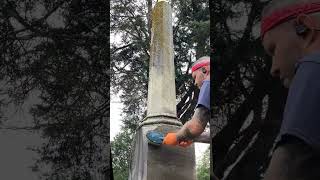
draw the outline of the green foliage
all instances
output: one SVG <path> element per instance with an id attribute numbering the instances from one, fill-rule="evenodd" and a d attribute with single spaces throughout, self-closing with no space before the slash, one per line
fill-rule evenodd
<path id="1" fill-rule="evenodd" d="M 113 165 L 114 177 L 115 180 L 127 180 L 128 178 L 129 170 L 128 172 L 131 154 L 131 150 L 133 138 L 131 133 L 127 131 L 123 130 L 118 134 L 116 135 L 115 140 L 111 142 L 112 152 L 113 157 L 112 161 Z"/>
<path id="2" fill-rule="evenodd" d="M 197 180 L 210 180 L 210 148 L 208 148 L 203 155 L 200 161 L 197 165 Z"/>

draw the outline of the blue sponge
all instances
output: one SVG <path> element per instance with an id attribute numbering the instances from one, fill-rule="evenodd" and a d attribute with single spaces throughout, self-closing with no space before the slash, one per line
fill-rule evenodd
<path id="1" fill-rule="evenodd" d="M 149 141 L 148 140 L 149 144 L 150 144 L 154 145 L 159 146 L 162 144 L 164 138 L 164 134 L 159 132 L 154 131 L 151 131 L 147 132 L 146 136 Z"/>

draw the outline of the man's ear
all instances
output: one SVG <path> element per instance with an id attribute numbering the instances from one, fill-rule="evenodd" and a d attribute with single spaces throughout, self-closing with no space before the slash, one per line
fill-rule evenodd
<path id="1" fill-rule="evenodd" d="M 201 70 L 203 74 L 206 74 L 207 72 L 206 68 L 204 67 L 202 67 Z"/>
<path id="2" fill-rule="evenodd" d="M 205 66 L 204 68 L 203 66 L 201 70 L 202 72 L 206 77 L 210 72 L 210 66 Z"/>
<path id="3" fill-rule="evenodd" d="M 315 25 L 316 23 L 314 18 L 306 14 L 299 14 L 296 18 L 295 23 L 295 27 L 296 33 L 297 35 L 302 37 L 305 41 L 304 45 L 302 45 L 306 48 L 310 46 L 314 41 L 316 37 L 317 32 L 317 29 Z"/>

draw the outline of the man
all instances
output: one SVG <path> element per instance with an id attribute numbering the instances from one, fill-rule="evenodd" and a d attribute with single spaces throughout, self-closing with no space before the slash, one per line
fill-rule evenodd
<path id="1" fill-rule="evenodd" d="M 195 85 L 200 89 L 200 92 L 197 103 L 196 108 L 191 120 L 186 122 L 183 126 L 178 132 L 174 133 L 168 133 L 164 139 L 163 144 L 170 145 L 178 145 L 184 147 L 189 146 L 193 141 L 197 141 L 201 140 L 206 139 L 208 143 L 211 141 L 210 134 L 203 133 L 206 126 L 210 119 L 210 57 L 205 56 L 200 58 L 193 64 L 191 69 L 192 77 L 195 81 Z M 213 169 L 211 166 L 210 173 L 210 179 L 215 180 L 219 180 L 213 173 Z"/>
<path id="2" fill-rule="evenodd" d="M 265 175 L 265 180 L 313 180 L 320 179 L 320 155 L 319 151 L 320 147 L 320 83 L 318 80 L 320 73 L 320 1 L 304 0 L 273 0 L 264 9 L 262 14 L 261 33 L 262 43 L 266 51 L 272 58 L 272 63 L 271 74 L 280 78 L 285 87 L 289 87 L 289 92 L 284 112 L 283 119 L 279 135 L 276 141 L 276 146 L 274 151 L 268 168 Z"/>
<path id="3" fill-rule="evenodd" d="M 192 69 L 192 76 L 195 81 L 195 85 L 200 89 L 200 93 L 198 98 L 198 102 L 193 116 L 191 120 L 186 122 L 178 132 L 174 133 L 168 133 L 164 139 L 163 144 L 170 145 L 179 145 L 185 147 L 191 144 L 193 139 L 199 136 L 204 130 L 207 124 L 210 119 L 210 57 L 205 56 L 200 58 L 193 64 Z"/>

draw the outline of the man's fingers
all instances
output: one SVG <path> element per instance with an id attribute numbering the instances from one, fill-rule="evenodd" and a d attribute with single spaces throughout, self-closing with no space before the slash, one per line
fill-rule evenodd
<path id="1" fill-rule="evenodd" d="M 181 141 L 179 144 L 179 146 L 183 147 L 187 147 L 192 144 L 192 141 Z"/>

